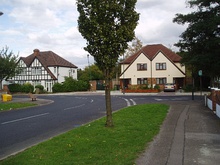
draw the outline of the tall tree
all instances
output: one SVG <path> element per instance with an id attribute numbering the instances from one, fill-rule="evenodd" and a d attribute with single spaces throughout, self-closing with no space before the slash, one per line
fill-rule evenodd
<path id="1" fill-rule="evenodd" d="M 129 45 L 125 53 L 125 58 L 127 58 L 132 55 L 136 53 L 138 51 L 143 47 L 141 40 L 136 37 L 132 40 L 132 41 L 131 45 Z"/>
<path id="2" fill-rule="evenodd" d="M 19 70 L 17 66 L 18 55 L 16 55 L 11 51 L 8 50 L 10 49 L 6 46 L 0 50 L 0 84 L 2 83 L 3 79 L 14 75 L 19 72 Z"/>
<path id="3" fill-rule="evenodd" d="M 175 45 L 179 47 L 181 52 L 183 52 L 183 57 L 182 62 L 187 65 L 191 66 L 195 71 L 202 70 L 205 75 L 211 78 L 218 77 L 220 76 L 220 0 L 189 0 L 188 3 L 191 8 L 196 8 L 197 10 L 185 15 L 181 14 L 177 14 L 173 21 L 179 24 L 188 24 L 187 29 L 182 33 L 180 37 L 183 38 Z"/>
<path id="4" fill-rule="evenodd" d="M 139 14 L 135 11 L 135 7 L 137 0 L 77 0 L 77 9 L 79 13 L 78 24 L 79 31 L 82 35 L 87 41 L 87 45 L 84 49 L 90 53 L 94 58 L 98 66 L 103 73 L 105 77 L 105 85 L 106 115 L 106 126 L 109 127 L 113 126 L 112 111 L 111 103 L 110 84 L 115 66 L 118 59 L 121 54 L 124 53 L 128 46 L 128 42 L 130 42 L 135 37 L 134 31 L 137 25 L 139 18 Z"/>

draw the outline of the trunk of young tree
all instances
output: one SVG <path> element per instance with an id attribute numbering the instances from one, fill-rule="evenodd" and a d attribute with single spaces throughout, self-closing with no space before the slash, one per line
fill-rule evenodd
<path id="1" fill-rule="evenodd" d="M 106 127 L 113 127 L 113 119 L 112 114 L 111 99 L 111 93 L 110 93 L 111 91 L 110 84 L 111 86 L 110 79 L 111 81 L 110 77 L 110 73 L 107 69 L 106 73 L 105 84 L 106 82 L 105 91 L 106 109 Z"/>

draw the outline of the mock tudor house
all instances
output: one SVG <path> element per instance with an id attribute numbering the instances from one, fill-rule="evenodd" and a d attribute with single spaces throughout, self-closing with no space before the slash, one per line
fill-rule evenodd
<path id="1" fill-rule="evenodd" d="M 19 62 L 18 60 L 18 65 L 21 69 L 21 73 L 7 80 L 6 82 L 11 83 L 23 84 L 26 83 L 30 83 L 34 86 L 39 85 L 41 85 L 45 87 L 43 88 L 49 92 L 52 92 L 52 88 L 55 83 L 60 83 L 64 82 L 66 76 L 67 77 L 72 77 L 77 80 L 77 66 L 69 62 L 63 58 L 51 51 L 39 51 L 39 49 L 34 49 L 33 53 L 30 55 L 26 57 L 20 57 Z"/>
<path id="2" fill-rule="evenodd" d="M 161 44 L 156 44 L 154 45 L 146 45 L 133 55 L 121 62 L 121 70 L 120 81 L 121 87 L 128 87 L 128 85 L 134 85 L 147 84 L 150 86 L 159 85 L 163 89 L 165 83 L 175 83 L 177 87 L 177 88 L 182 87 L 183 87 L 185 79 L 185 67 L 180 64 L 181 57 L 163 45 Z"/>

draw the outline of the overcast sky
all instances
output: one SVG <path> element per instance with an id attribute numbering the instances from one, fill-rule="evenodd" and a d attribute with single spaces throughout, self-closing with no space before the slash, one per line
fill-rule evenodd
<path id="1" fill-rule="evenodd" d="M 80 68 L 83 68 L 88 65 L 87 52 L 82 48 L 86 46 L 86 41 L 81 36 L 77 29 L 77 23 L 78 13 L 76 9 L 76 0 L 1 0 L 0 7 L 0 11 L 4 13 L 0 18 L 0 50 L 7 45 L 15 54 L 19 54 L 20 57 L 25 57 L 33 53 L 33 50 L 37 48 L 41 51 L 46 51 L 50 50 L 64 58 Z M 154 44 L 162 44 L 174 50 L 178 50 L 173 45 L 178 42 L 180 34 L 184 31 L 186 27 L 173 23 L 172 21 L 176 13 L 180 13 L 184 14 L 188 13 L 192 10 L 187 7 L 185 0 L 138 0 L 136 8 L 137 11 L 140 15 L 139 23 L 135 31 L 138 38 L 142 41 L 143 45 Z M 93 61 L 90 56 L 90 61 L 92 64 Z"/>

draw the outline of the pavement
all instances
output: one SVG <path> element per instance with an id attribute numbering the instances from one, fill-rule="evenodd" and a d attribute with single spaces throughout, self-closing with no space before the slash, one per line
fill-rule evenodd
<path id="1" fill-rule="evenodd" d="M 144 153 L 140 154 L 140 157 L 136 161 L 137 165 L 220 165 L 220 119 L 210 110 L 204 106 L 204 102 L 200 100 L 195 101 L 181 102 L 169 102 L 170 110 L 165 121 L 164 122 L 159 133 L 151 143 L 147 145 L 146 149 Z"/>
<path id="2" fill-rule="evenodd" d="M 214 112 L 207 108 L 203 99 L 198 100 L 167 102 L 170 106 L 169 112 L 163 124 L 162 125 L 159 133 L 154 139 L 151 143 L 147 144 L 144 152 L 140 154 L 139 158 L 135 162 L 136 165 L 220 165 L 220 118 L 217 117 Z M 37 101 L 33 101 L 39 105 L 43 105 L 51 103 L 51 100 L 37 99 Z M 84 94 L 105 94 L 102 92 L 82 92 L 78 93 L 68 93 L 72 95 Z M 22 100 L 13 98 L 13 101 L 26 101 L 31 102 L 31 100 L 26 98 Z M 184 93 L 176 92 L 175 95 L 191 95 L 191 93 Z M 112 92 L 112 95 L 122 95 L 122 93 L 118 92 Z M 153 95 L 167 95 L 163 92 L 158 94 L 150 94 Z M 142 94 L 129 94 L 132 95 L 144 95 Z M 201 93 L 194 93 L 197 95 L 201 95 Z M 169 95 L 172 93 L 166 93 Z M 202 93 L 203 95 L 207 93 Z"/>

